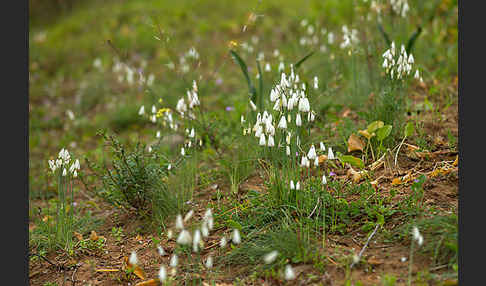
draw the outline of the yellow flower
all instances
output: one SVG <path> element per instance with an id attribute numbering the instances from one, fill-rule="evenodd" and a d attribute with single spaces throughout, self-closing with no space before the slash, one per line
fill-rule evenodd
<path id="1" fill-rule="evenodd" d="M 156 115 L 157 119 L 158 117 L 162 117 L 164 113 L 169 112 L 170 112 L 170 108 L 162 108 L 158 110 Z"/>
<path id="2" fill-rule="evenodd" d="M 235 40 L 231 40 L 228 45 L 230 48 L 237 47 L 238 45 L 238 44 Z"/>

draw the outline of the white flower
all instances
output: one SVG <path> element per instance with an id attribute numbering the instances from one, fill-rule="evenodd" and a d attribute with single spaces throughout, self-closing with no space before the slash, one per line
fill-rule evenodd
<path id="1" fill-rule="evenodd" d="M 259 144 L 261 146 L 265 146 L 266 144 L 266 139 L 264 134 L 262 133 L 260 137 Z"/>
<path id="2" fill-rule="evenodd" d="M 314 145 L 312 144 L 308 152 L 307 157 L 307 158 L 312 160 L 312 159 L 316 158 L 317 155 L 316 152 Z"/>
<path id="3" fill-rule="evenodd" d="M 181 147 L 181 151 L 180 152 L 182 156 L 185 156 L 185 151 L 184 147 Z"/>
<path id="4" fill-rule="evenodd" d="M 295 188 L 296 190 L 300 190 L 300 181 L 297 181 Z"/>
<path id="5" fill-rule="evenodd" d="M 155 105 L 152 105 L 151 112 L 154 114 L 156 114 L 157 111 Z"/>
<path id="6" fill-rule="evenodd" d="M 179 213 L 176 217 L 176 228 L 181 230 L 184 229 L 183 220 L 181 215 Z"/>
<path id="7" fill-rule="evenodd" d="M 134 265 L 138 265 L 138 259 L 135 251 L 132 251 L 130 256 L 129 261 L 130 264 L 136 266 Z"/>
<path id="8" fill-rule="evenodd" d="M 194 128 L 192 128 L 190 133 L 189 136 L 190 138 L 194 138 L 195 137 L 195 133 Z"/>
<path id="9" fill-rule="evenodd" d="M 289 156 L 290 156 L 291 150 L 290 152 L 290 147 L 288 144 L 286 147 L 286 155 Z"/>
<path id="10" fill-rule="evenodd" d="M 295 186 L 293 180 L 291 180 L 290 183 L 290 189 L 293 190 L 295 189 Z"/>
<path id="11" fill-rule="evenodd" d="M 152 147 L 150 145 L 148 148 L 148 152 L 151 153 L 152 151 Z"/>
<path id="12" fill-rule="evenodd" d="M 209 229 L 208 229 L 206 221 L 205 223 L 204 221 L 201 227 L 201 232 L 203 237 L 208 237 L 209 233 Z"/>
<path id="13" fill-rule="evenodd" d="M 256 105 L 254 104 L 252 100 L 250 100 L 250 105 L 252 109 L 252 110 L 256 111 L 257 109 Z"/>
<path id="14" fill-rule="evenodd" d="M 423 237 L 420 233 L 417 227 L 415 225 L 412 230 L 413 238 L 413 239 L 417 241 L 417 242 L 420 247 L 423 243 Z"/>
<path id="15" fill-rule="evenodd" d="M 282 62 L 280 62 L 278 69 L 279 72 L 282 72 L 284 69 L 284 63 Z"/>
<path id="16" fill-rule="evenodd" d="M 325 150 L 325 146 L 322 141 L 321 143 L 320 141 L 320 150 L 324 152 Z"/>
<path id="17" fill-rule="evenodd" d="M 296 278 L 296 276 L 291 265 L 286 265 L 285 270 L 285 280 L 292 280 Z"/>
<path id="18" fill-rule="evenodd" d="M 154 123 L 156 122 L 156 115 L 151 115 L 150 117 L 150 121 Z"/>
<path id="19" fill-rule="evenodd" d="M 213 267 L 213 259 L 211 255 L 209 255 L 206 260 L 205 264 L 206 268 L 210 269 L 211 268 Z"/>
<path id="20" fill-rule="evenodd" d="M 185 222 L 186 222 L 193 216 L 194 212 L 193 210 L 190 210 L 185 216 L 183 220 Z"/>
<path id="21" fill-rule="evenodd" d="M 165 266 L 162 265 L 160 268 L 158 275 L 159 280 L 162 282 L 166 280 L 167 276 L 167 272 Z"/>
<path id="22" fill-rule="evenodd" d="M 327 159 L 331 160 L 335 159 L 333 151 L 331 147 L 329 147 L 328 150 L 328 157 Z"/>
<path id="23" fill-rule="evenodd" d="M 201 241 L 201 233 L 199 229 L 196 229 L 194 233 L 193 240 L 193 251 L 196 252 L 198 251 L 199 245 Z"/>
<path id="24" fill-rule="evenodd" d="M 270 264 L 270 263 L 274 262 L 279 253 L 277 253 L 279 252 L 275 250 L 268 253 L 263 257 L 264 261 L 266 264 Z"/>
<path id="25" fill-rule="evenodd" d="M 207 221 L 207 225 L 209 230 L 212 230 L 213 228 L 213 222 L 214 224 L 213 219 L 212 217 L 209 217 Z"/>
<path id="26" fill-rule="evenodd" d="M 231 239 L 234 244 L 238 244 L 241 243 L 241 238 L 240 233 L 238 229 L 234 229 L 232 234 L 232 238 Z"/>
<path id="27" fill-rule="evenodd" d="M 415 79 L 419 79 L 420 77 L 419 70 L 417 69 L 414 76 Z"/>
<path id="28" fill-rule="evenodd" d="M 177 254 L 173 254 L 170 260 L 170 266 L 173 267 L 177 267 L 178 263 L 178 259 Z"/>
<path id="29" fill-rule="evenodd" d="M 226 237 L 223 236 L 220 241 L 220 247 L 223 248 L 226 246 L 227 242 Z"/>
<path id="30" fill-rule="evenodd" d="M 323 174 L 322 179 L 322 183 L 323 185 L 327 184 L 327 180 L 325 174 Z"/>
<path id="31" fill-rule="evenodd" d="M 78 176 L 77 171 L 78 170 L 74 170 L 73 175 L 74 179 L 75 178 Z"/>
<path id="32" fill-rule="evenodd" d="M 246 121 L 243 115 L 242 114 L 240 120 L 241 124 L 245 123 Z"/>
<path id="33" fill-rule="evenodd" d="M 158 252 L 160 256 L 165 256 L 166 254 L 163 248 L 164 247 L 162 247 L 159 245 L 157 245 Z"/>
<path id="34" fill-rule="evenodd" d="M 310 163 L 307 157 L 304 155 L 303 157 L 302 155 L 301 163 L 301 167 L 309 167 L 310 165 Z"/>
<path id="35" fill-rule="evenodd" d="M 287 121 L 285 117 L 286 116 L 282 116 L 278 124 L 277 128 L 283 129 L 287 129 Z"/>
<path id="36" fill-rule="evenodd" d="M 296 125 L 298 126 L 302 126 L 302 121 L 300 113 L 297 113 L 296 120 Z"/>
<path id="37" fill-rule="evenodd" d="M 73 112 L 69 109 L 66 111 L 66 113 L 70 119 L 70 120 L 74 120 L 75 118 L 75 116 Z"/>
<path id="38" fill-rule="evenodd" d="M 57 167 L 54 160 L 48 160 L 49 166 L 49 168 L 53 171 L 51 172 L 56 172 L 54 171 L 58 168 Z"/>
<path id="39" fill-rule="evenodd" d="M 144 106 L 140 106 L 142 107 L 140 108 L 138 114 L 141 115 L 145 114 L 145 110 Z"/>
<path id="40" fill-rule="evenodd" d="M 176 242 L 179 244 L 184 245 L 189 245 L 191 242 L 191 237 L 190 233 L 186 230 L 184 230 L 186 229 L 182 230 L 178 237 Z"/>
<path id="41" fill-rule="evenodd" d="M 271 135 L 269 135 L 267 145 L 269 147 L 274 147 L 275 145 L 274 141 L 274 137 Z"/>
<path id="42" fill-rule="evenodd" d="M 314 78 L 314 89 L 318 89 L 318 78 L 316 75 Z"/>
<path id="43" fill-rule="evenodd" d="M 300 112 L 309 112 L 310 110 L 310 105 L 308 99 L 305 97 L 301 97 L 299 101 L 299 103 L 298 107 Z"/>
<path id="44" fill-rule="evenodd" d="M 67 174 L 66 168 L 64 168 L 62 174 L 62 176 L 66 176 Z"/>
<path id="45" fill-rule="evenodd" d="M 319 161 L 317 155 L 314 160 L 314 166 L 317 167 L 319 166 Z"/>
<path id="46" fill-rule="evenodd" d="M 270 72 L 271 71 L 271 67 L 269 63 L 266 63 L 265 67 L 265 71 Z"/>
<path id="47" fill-rule="evenodd" d="M 170 170 L 171 170 L 172 166 L 173 165 L 169 164 L 168 165 L 167 169 Z"/>

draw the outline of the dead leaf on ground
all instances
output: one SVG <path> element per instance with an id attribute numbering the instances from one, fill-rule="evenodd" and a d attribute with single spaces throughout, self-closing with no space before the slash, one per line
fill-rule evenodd
<path id="1" fill-rule="evenodd" d="M 348 152 L 357 151 L 359 151 L 358 150 L 362 152 L 364 150 L 365 144 L 355 133 L 351 134 L 347 141 L 348 147 Z"/>
<path id="2" fill-rule="evenodd" d="M 358 133 L 368 139 L 368 140 L 377 135 L 374 132 L 370 134 L 368 131 L 369 130 L 364 129 L 366 130 L 359 130 Z"/>
<path id="3" fill-rule="evenodd" d="M 147 279 L 146 278 L 145 272 L 144 272 L 142 268 L 141 269 L 138 265 L 134 265 L 130 263 L 128 258 L 126 255 L 123 259 L 125 263 L 129 269 L 133 270 L 133 273 L 138 277 L 143 280 Z"/>
<path id="4" fill-rule="evenodd" d="M 453 166 L 457 166 L 458 164 L 458 155 L 456 155 L 456 158 L 454 162 L 453 161 Z"/>
<path id="5" fill-rule="evenodd" d="M 74 232 L 74 236 L 80 241 L 84 240 L 83 239 L 83 235 L 77 232 Z"/>
<path id="6" fill-rule="evenodd" d="M 104 240 L 105 242 L 106 240 L 107 239 L 103 236 L 96 235 L 98 234 L 93 230 L 92 230 L 90 235 L 90 239 L 93 241 L 98 241 L 100 238 Z"/>
<path id="7" fill-rule="evenodd" d="M 327 159 L 327 155 L 321 155 L 318 157 L 318 162 L 320 166 L 324 161 L 328 160 Z"/>

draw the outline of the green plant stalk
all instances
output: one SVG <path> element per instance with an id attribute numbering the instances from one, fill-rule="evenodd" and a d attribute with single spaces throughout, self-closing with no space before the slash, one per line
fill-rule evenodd
<path id="1" fill-rule="evenodd" d="M 410 251 L 409 269 L 408 274 L 408 284 L 406 285 L 410 286 L 411 285 L 412 277 L 412 270 L 413 256 L 414 244 L 414 240 L 412 239 Z"/>

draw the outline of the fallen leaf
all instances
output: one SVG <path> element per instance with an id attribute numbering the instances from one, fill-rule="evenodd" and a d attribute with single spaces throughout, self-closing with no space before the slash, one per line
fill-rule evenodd
<path id="1" fill-rule="evenodd" d="M 136 238 L 135 236 L 136 241 L 140 241 L 143 240 L 142 236 L 139 235 L 141 234 L 137 234 Z"/>
<path id="2" fill-rule="evenodd" d="M 327 155 L 321 155 L 318 157 L 318 161 L 319 165 L 322 164 L 326 159 L 327 161 Z"/>
<path id="3" fill-rule="evenodd" d="M 367 131 L 369 130 L 364 129 L 366 130 L 359 130 L 358 133 L 368 139 L 368 140 L 375 136 L 377 135 L 375 133 L 371 133 L 371 134 Z"/>
<path id="4" fill-rule="evenodd" d="M 453 161 L 453 166 L 457 166 L 458 164 L 458 155 L 456 155 L 456 158 L 454 162 Z"/>
<path id="5" fill-rule="evenodd" d="M 158 279 L 151 279 L 149 280 L 137 283 L 135 286 L 158 286 L 160 284 L 160 280 Z"/>
<path id="6" fill-rule="evenodd" d="M 363 141 L 355 134 L 351 134 L 347 141 L 348 147 L 348 152 L 357 151 L 363 151 L 365 145 Z"/>
<path id="7" fill-rule="evenodd" d="M 134 265 L 130 263 L 128 257 L 126 256 L 125 255 L 123 259 L 128 268 L 133 270 L 133 273 L 138 277 L 143 280 L 147 279 L 146 278 L 145 272 L 137 265 Z"/>
<path id="8" fill-rule="evenodd" d="M 369 258 L 368 257 L 367 261 L 369 264 L 374 265 L 379 265 L 384 263 L 384 261 L 373 256 Z"/>
<path id="9" fill-rule="evenodd" d="M 106 238 L 103 236 L 96 235 L 98 234 L 93 230 L 92 232 L 91 230 L 90 239 L 93 241 L 98 241 L 100 239 L 104 239 L 102 240 L 106 241 Z"/>
<path id="10" fill-rule="evenodd" d="M 83 235 L 77 232 L 74 232 L 74 236 L 80 241 L 84 240 L 83 239 Z"/>
<path id="11" fill-rule="evenodd" d="M 347 176 L 352 178 L 355 183 L 358 183 L 363 177 L 366 173 L 366 171 L 356 171 L 351 167 L 350 168 L 347 172 Z"/>
<path id="12" fill-rule="evenodd" d="M 348 117 L 350 115 L 351 111 L 350 109 L 346 109 L 342 114 L 342 117 Z"/>
<path id="13" fill-rule="evenodd" d="M 97 241 L 99 237 L 95 231 L 93 230 L 92 230 L 90 235 L 90 239 L 93 241 Z"/>

